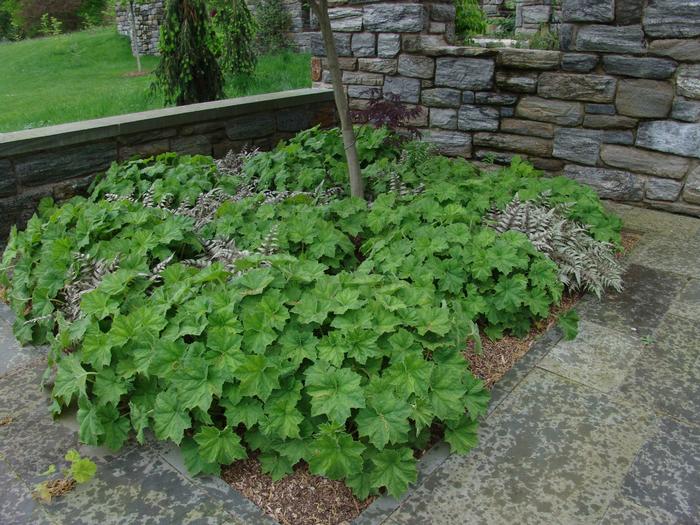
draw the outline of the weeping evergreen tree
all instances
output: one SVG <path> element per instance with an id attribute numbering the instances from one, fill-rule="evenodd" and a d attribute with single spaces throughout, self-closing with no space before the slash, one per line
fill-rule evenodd
<path id="1" fill-rule="evenodd" d="M 223 98 L 223 76 L 214 52 L 215 36 L 204 1 L 200 0 L 167 0 L 165 17 L 161 30 L 159 48 L 161 55 L 160 62 L 155 72 L 156 78 L 154 87 L 163 91 L 165 102 L 180 105 L 210 101 Z"/>
<path id="2" fill-rule="evenodd" d="M 257 57 L 254 50 L 254 43 L 257 27 L 245 0 L 224 0 L 218 3 L 219 7 L 214 18 L 220 37 L 220 62 L 223 70 L 227 73 L 249 76 L 254 73 L 257 62 Z"/>

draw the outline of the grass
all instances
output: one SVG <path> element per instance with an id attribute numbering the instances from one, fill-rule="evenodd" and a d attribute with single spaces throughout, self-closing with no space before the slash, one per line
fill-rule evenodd
<path id="1" fill-rule="evenodd" d="M 0 133 L 158 108 L 163 106 L 160 96 L 149 94 L 149 87 L 153 78 L 150 73 L 157 65 L 158 57 L 142 57 L 143 66 L 147 74 L 140 76 L 133 75 L 136 69 L 135 59 L 131 56 L 128 39 L 119 35 L 110 27 L 52 37 L 0 44 L 0 63 L 2 67 L 0 80 Z M 251 81 L 233 77 L 227 80 L 226 96 L 233 97 L 310 87 L 309 55 L 288 53 L 260 57 L 256 75 Z"/>

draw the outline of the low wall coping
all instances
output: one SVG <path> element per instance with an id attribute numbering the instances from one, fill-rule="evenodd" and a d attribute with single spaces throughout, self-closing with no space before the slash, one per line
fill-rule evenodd
<path id="1" fill-rule="evenodd" d="M 120 136 L 209 121 L 260 112 L 262 110 L 277 110 L 333 100 L 333 90 L 316 87 L 287 91 L 160 109 L 64 124 L 7 133 L 0 133 L 0 158 L 31 152 L 83 143 L 103 140 Z"/>

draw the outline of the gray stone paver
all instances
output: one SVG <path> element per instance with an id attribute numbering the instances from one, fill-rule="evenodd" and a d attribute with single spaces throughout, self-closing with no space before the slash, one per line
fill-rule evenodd
<path id="1" fill-rule="evenodd" d="M 419 464 L 419 481 L 401 501 L 380 497 L 355 521 L 356 525 L 556 523 L 560 524 L 700 523 L 700 220 L 620 205 L 610 204 L 642 238 L 626 262 L 625 291 L 598 299 L 589 296 L 576 307 L 582 320 L 579 339 L 564 342 L 558 329 L 549 330 L 494 388 L 489 414 L 480 431 L 481 444 L 467 456 L 450 456 L 444 443 L 434 447 Z M 78 444 L 77 427 L 70 411 L 54 422 L 49 415 L 47 392 L 39 386 L 45 367 L 45 351 L 31 347 L 20 349 L 9 331 L 13 312 L 0 304 L 0 417 L 12 416 L 10 424 L 0 426 L 0 524 L 193 523 L 274 524 L 253 505 L 216 477 L 190 477 L 173 445 L 151 442 L 143 447 L 131 442 L 118 453 Z M 39 474 L 51 463 L 61 468 L 66 449 L 75 448 L 98 463 L 97 478 L 47 505 L 30 497 L 33 484 L 43 479 Z"/>
<path id="2" fill-rule="evenodd" d="M 630 500 L 638 504 L 655 510 L 659 513 L 664 512 L 670 513 L 682 523 L 700 523 L 700 437 L 700 427 L 688 425 L 666 418 L 661 421 L 658 433 L 647 441 L 624 480 L 621 493 Z"/>
<path id="3" fill-rule="evenodd" d="M 656 416 L 646 409 L 621 406 L 600 393 L 542 370 L 534 370 L 485 423 L 480 434 L 480 445 L 467 456 L 451 456 L 392 517 L 400 524 L 527 523 L 594 523 L 602 517 L 644 441 L 656 429 Z"/>
<path id="4" fill-rule="evenodd" d="M 612 391 L 622 383 L 631 365 L 644 351 L 644 345 L 638 337 L 624 335 L 605 327 L 586 321 L 580 321 L 578 337 L 572 341 L 561 340 L 538 365 L 549 371 L 606 392 Z"/>

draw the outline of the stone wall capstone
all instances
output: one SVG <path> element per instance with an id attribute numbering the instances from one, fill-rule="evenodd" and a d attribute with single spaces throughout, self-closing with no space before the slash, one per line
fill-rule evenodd
<path id="1" fill-rule="evenodd" d="M 303 130 L 319 124 L 326 128 L 336 124 L 336 115 L 332 91 L 321 89 L 301 89 L 292 91 L 176 107 L 16 132 L 0 134 L 0 245 L 4 242 L 12 226 L 22 227 L 33 213 L 40 199 L 47 196 L 62 200 L 85 190 L 97 174 L 104 172 L 113 161 L 121 161 L 136 157 L 147 157 L 170 151 L 185 154 L 201 154 L 222 157 L 230 150 L 241 150 L 245 145 L 267 149 Z"/>
<path id="2" fill-rule="evenodd" d="M 465 47 L 452 45 L 454 12 L 451 2 L 402 0 L 364 3 L 335 1 L 330 13 L 352 13 L 352 23 L 336 26 L 336 41 L 349 43 L 342 50 L 341 66 L 351 109 L 365 109 L 373 96 L 398 97 L 409 106 L 422 108 L 423 115 L 411 123 L 421 128 L 423 138 L 448 155 L 506 164 L 515 154 L 525 158 L 541 169 L 573 178 L 597 189 L 603 197 L 700 217 L 700 0 L 562 0 L 560 23 L 563 36 L 560 50 Z M 322 43 L 317 44 L 312 62 L 313 85 L 326 87 L 329 78 Z M 363 41 L 376 42 L 376 46 L 351 46 L 360 35 Z M 522 0 L 522 7 L 535 6 L 542 0 Z"/>

